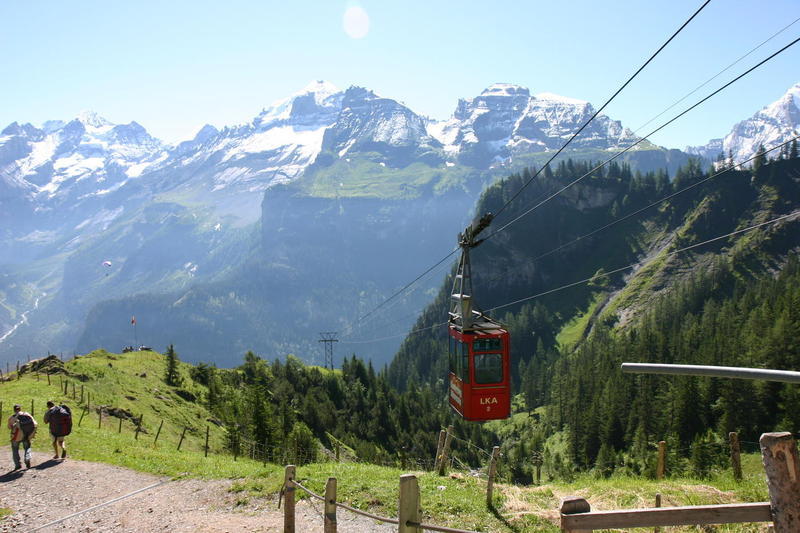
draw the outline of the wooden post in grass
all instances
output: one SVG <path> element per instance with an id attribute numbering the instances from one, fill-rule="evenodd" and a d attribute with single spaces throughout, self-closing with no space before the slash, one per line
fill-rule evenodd
<path id="1" fill-rule="evenodd" d="M 69 382 L 65 380 L 64 383 L 64 396 L 67 396 L 68 394 L 68 392 Z"/>
<path id="2" fill-rule="evenodd" d="M 181 434 L 181 436 L 177 447 L 177 451 L 180 451 L 181 446 L 185 436 L 186 430 L 187 432 L 187 427 L 185 426 Z"/>
<path id="3" fill-rule="evenodd" d="M 795 440 L 790 432 L 780 432 L 776 433 L 764 433 L 759 440 L 766 475 L 775 533 L 785 533 L 796 532 L 800 519 L 800 460 Z"/>
<path id="4" fill-rule="evenodd" d="M 740 454 L 740 446 L 737 432 L 730 432 L 729 435 L 731 464 L 734 478 L 737 482 L 742 480 L 742 472 Z"/>
<path id="5" fill-rule="evenodd" d="M 421 529 L 419 525 L 421 521 L 420 496 L 418 481 L 415 475 L 411 474 L 405 474 L 400 476 L 399 502 L 398 506 L 399 516 L 398 533 L 421 533 Z"/>
<path id="6" fill-rule="evenodd" d="M 48 386 L 52 385 L 51 384 L 51 380 L 49 372 L 48 371 L 47 376 Z"/>
<path id="7" fill-rule="evenodd" d="M 158 439 L 160 435 L 161 430 L 163 426 L 163 418 L 161 421 L 154 440 L 153 446 L 155 447 Z"/>
<path id="8" fill-rule="evenodd" d="M 34 407 L 34 399 L 31 399 L 31 407 L 30 414 L 33 416 L 35 416 Z"/>
<path id="9" fill-rule="evenodd" d="M 85 407 L 83 412 L 82 413 L 78 423 L 78 427 L 82 426 L 81 425 L 81 423 L 84 417 L 87 413 L 88 411 L 88 407 Z"/>
<path id="10" fill-rule="evenodd" d="M 492 508 L 492 497 L 494 480 L 496 472 L 496 462 L 499 455 L 500 447 L 494 445 L 490 459 L 488 470 L 487 497 L 487 507 Z"/>
<path id="11" fill-rule="evenodd" d="M 135 440 L 138 440 L 138 435 L 141 430 L 141 427 L 143 418 L 143 414 L 142 412 L 138 421 L 135 433 Z"/>
<path id="12" fill-rule="evenodd" d="M 294 482 L 296 470 L 295 465 L 287 465 L 285 468 L 285 477 L 283 489 L 284 501 L 284 533 L 295 533 L 295 489 Z"/>
<path id="13" fill-rule="evenodd" d="M 101 429 L 102 427 L 102 408 L 98 408 L 98 429 Z"/>
<path id="14" fill-rule="evenodd" d="M 324 533 L 337 533 L 336 501 L 337 481 L 335 477 L 329 477 L 326 483 L 325 492 L 324 523 Z"/>
<path id="15" fill-rule="evenodd" d="M 447 433 L 442 451 L 442 455 L 441 460 L 439 466 L 439 475 L 443 477 L 446 473 L 449 459 L 448 456 L 454 430 L 454 428 L 451 424 L 447 429 Z"/>
<path id="16" fill-rule="evenodd" d="M 205 440 L 205 448 L 204 446 L 205 453 L 205 457 L 209 456 L 208 455 L 209 447 L 209 432 L 210 428 L 207 424 L 207 428 Z"/>
<path id="17" fill-rule="evenodd" d="M 662 494 L 658 493 L 655 496 L 655 508 L 660 508 L 661 506 L 661 495 Z M 653 531 L 655 533 L 660 533 L 661 530 L 660 527 L 656 526 Z"/>
<path id="18" fill-rule="evenodd" d="M 0 420 L 3 420 L 3 403 L 0 399 Z"/>
<path id="19" fill-rule="evenodd" d="M 79 404 L 82 404 L 84 400 L 84 386 L 85 385 L 81 384 L 80 399 Z"/>
<path id="20" fill-rule="evenodd" d="M 441 462 L 441 456 L 444 443 L 446 436 L 446 430 L 441 428 L 437 444 L 437 449 L 435 457 L 434 467 L 433 470 L 438 472 L 439 466 Z"/>
<path id="21" fill-rule="evenodd" d="M 118 434 L 121 434 L 122 421 L 122 417 L 120 415 L 118 426 Z"/>
<path id="22" fill-rule="evenodd" d="M 72 383 L 72 398 L 75 399 L 76 397 L 76 388 L 74 380 Z"/>
<path id="23" fill-rule="evenodd" d="M 666 441 L 659 441 L 658 446 L 658 460 L 657 467 L 656 478 L 660 480 L 664 478 L 665 471 L 666 451 Z"/>
<path id="24" fill-rule="evenodd" d="M 560 511 L 562 519 L 562 524 L 561 529 L 570 533 L 591 533 L 591 530 L 582 530 L 566 529 L 564 525 L 564 515 L 568 515 L 591 512 L 591 508 L 589 502 L 583 498 L 575 497 L 569 497 L 562 500 Z"/>

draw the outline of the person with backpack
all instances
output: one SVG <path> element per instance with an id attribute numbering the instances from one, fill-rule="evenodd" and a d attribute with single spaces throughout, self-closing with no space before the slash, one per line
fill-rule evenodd
<path id="1" fill-rule="evenodd" d="M 56 405 L 51 400 L 47 402 L 48 409 L 44 415 L 44 422 L 49 424 L 51 434 L 53 441 L 53 446 L 55 454 L 53 459 L 65 458 L 67 454 L 64 439 L 71 431 L 72 426 L 71 411 L 67 405 Z M 59 446 L 61 451 L 59 452 Z"/>
<path id="2" fill-rule="evenodd" d="M 21 406 L 17 403 L 14 407 L 14 414 L 9 417 L 7 426 L 11 431 L 11 437 L 12 455 L 15 467 L 14 470 L 20 470 L 21 466 L 19 450 L 20 443 L 22 443 L 24 451 L 24 462 L 27 468 L 31 468 L 31 439 L 35 436 L 36 430 L 38 424 L 31 414 L 21 410 Z"/>

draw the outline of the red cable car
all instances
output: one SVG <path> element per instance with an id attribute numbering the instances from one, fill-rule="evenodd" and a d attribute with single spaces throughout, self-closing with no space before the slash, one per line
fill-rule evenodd
<path id="1" fill-rule="evenodd" d="M 487 214 L 459 235 L 459 243 L 462 253 L 451 296 L 452 306 L 449 316 L 449 401 L 452 408 L 465 419 L 471 421 L 483 421 L 508 418 L 510 414 L 511 389 L 510 382 L 510 337 L 508 331 L 500 324 L 484 314 L 472 309 L 472 289 L 469 250 L 480 244 L 483 240 L 475 241 L 475 237 L 490 224 L 493 215 Z"/>

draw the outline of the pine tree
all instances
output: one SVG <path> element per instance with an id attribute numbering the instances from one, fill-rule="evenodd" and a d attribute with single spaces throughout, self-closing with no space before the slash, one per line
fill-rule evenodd
<path id="1" fill-rule="evenodd" d="M 178 371 L 178 364 L 179 360 L 178 355 L 174 350 L 174 346 L 170 344 L 167 349 L 166 356 L 167 359 L 166 364 L 165 381 L 168 385 L 175 386 L 180 386 L 182 382 L 181 376 Z"/>

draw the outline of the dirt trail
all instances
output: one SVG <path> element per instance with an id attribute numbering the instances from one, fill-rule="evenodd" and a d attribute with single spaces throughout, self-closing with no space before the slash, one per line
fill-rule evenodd
<path id="1" fill-rule="evenodd" d="M 10 508 L 14 513 L 0 521 L 0 532 L 27 532 L 68 516 L 163 481 L 168 482 L 113 503 L 39 530 L 43 532 L 64 531 L 87 533 L 104 532 L 201 532 L 205 533 L 242 532 L 282 532 L 283 514 L 277 508 L 277 497 L 250 500 L 246 505 L 237 505 L 238 496 L 228 491 L 232 480 L 182 480 L 176 481 L 105 464 L 73 460 L 52 460 L 48 454 L 33 452 L 33 468 L 0 475 L 0 508 Z M 338 531 L 346 533 L 360 533 L 395 530 L 390 526 L 338 510 Z M 296 526 L 298 532 L 322 531 L 322 502 L 309 503 L 305 501 L 297 503 Z M 0 464 L 11 463 L 10 447 L 0 447 Z"/>

